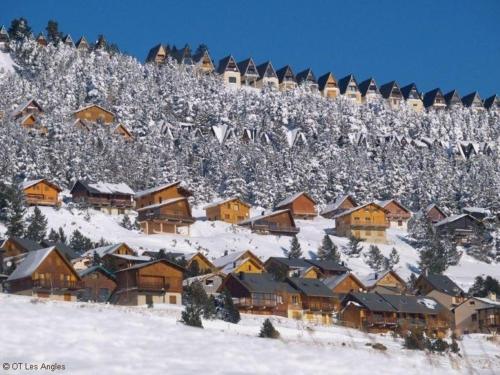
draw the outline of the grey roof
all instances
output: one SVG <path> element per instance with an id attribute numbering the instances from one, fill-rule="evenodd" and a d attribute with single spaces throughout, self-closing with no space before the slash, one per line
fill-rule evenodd
<path id="1" fill-rule="evenodd" d="M 382 312 L 397 312 L 393 305 L 388 302 L 383 296 L 376 293 L 361 293 L 357 292 L 348 294 L 344 299 L 342 303 L 345 304 L 349 301 L 353 300 L 361 305 L 371 311 Z"/>
<path id="2" fill-rule="evenodd" d="M 386 209 L 382 207 L 378 204 L 374 202 L 368 202 L 368 203 L 358 206 L 354 207 L 339 214 L 335 216 L 336 218 L 344 216 L 363 208 L 371 204 L 375 205 L 379 207 L 384 210 Z"/>
<path id="3" fill-rule="evenodd" d="M 437 227 L 456 221 L 461 219 L 465 217 L 470 217 L 472 220 L 477 221 L 477 219 L 476 219 L 470 215 L 463 213 L 465 214 L 453 215 L 448 217 L 436 223 L 435 226 Z"/>
<path id="4" fill-rule="evenodd" d="M 341 274 L 329 277 L 322 280 L 325 285 L 331 289 L 333 289 L 337 286 L 344 280 L 352 274 L 348 273 L 343 273 L 345 274 Z"/>
<path id="5" fill-rule="evenodd" d="M 287 74 L 288 72 L 289 76 L 291 74 L 293 81 L 297 82 L 296 81 L 296 78 L 294 73 L 293 72 L 292 68 L 288 65 L 285 66 L 276 71 L 276 74 L 280 83 L 281 83 Z"/>
<path id="6" fill-rule="evenodd" d="M 210 54 L 207 47 L 206 46 L 203 48 L 201 50 L 199 46 L 197 50 L 195 53 L 192 58 L 195 63 L 201 62 L 204 57 L 206 56 L 209 58 L 210 62 L 212 65 L 213 67 L 213 62 L 211 58 Z"/>
<path id="7" fill-rule="evenodd" d="M 346 272 L 350 270 L 346 267 L 333 261 L 328 260 L 310 259 L 306 259 L 307 262 L 323 271 L 324 271 Z"/>
<path id="8" fill-rule="evenodd" d="M 261 79 L 265 77 L 266 73 L 269 69 L 270 68 L 272 72 L 273 77 L 277 78 L 276 72 L 270 60 L 266 62 L 257 66 L 257 70 Z"/>
<path id="9" fill-rule="evenodd" d="M 364 277 L 360 278 L 361 282 L 367 287 L 371 287 L 375 285 L 378 281 L 384 278 L 387 274 L 391 273 L 395 275 L 399 278 L 401 278 L 392 270 L 384 270 L 386 271 L 379 272 L 375 272 L 371 273 Z"/>
<path id="10" fill-rule="evenodd" d="M 230 55 L 225 57 L 220 60 L 218 66 L 217 71 L 219 74 L 223 74 L 226 70 L 227 69 L 227 65 L 232 61 L 234 64 L 236 68 L 236 71 L 239 72 L 238 67 L 234 58 L 232 55 Z"/>
<path id="11" fill-rule="evenodd" d="M 341 94 L 345 94 L 345 93 L 350 82 L 353 81 L 356 85 L 357 87 L 357 82 L 353 74 L 351 74 L 344 77 L 338 81 L 338 84 L 340 91 Z"/>
<path id="12" fill-rule="evenodd" d="M 333 78 L 336 83 L 337 83 L 337 81 L 334 75 L 330 72 L 327 73 L 323 75 L 318 78 L 318 84 L 319 90 L 323 90 L 325 87 L 327 83 L 330 76 Z"/>
<path id="13" fill-rule="evenodd" d="M 74 185 L 70 192 L 71 193 L 77 184 L 81 184 L 88 192 L 95 194 L 117 194 L 130 195 L 134 195 L 134 191 L 125 183 L 121 183 L 115 184 L 117 183 L 95 182 L 95 183 L 87 181 L 82 180 L 78 180 Z"/>
<path id="14" fill-rule="evenodd" d="M 456 104 L 462 104 L 458 91 L 454 89 L 444 95 L 444 98 L 448 106 Z"/>
<path id="15" fill-rule="evenodd" d="M 321 214 L 325 214 L 329 212 L 333 211 L 339 208 L 339 207 L 345 200 L 349 198 L 353 200 L 355 205 L 356 205 L 356 202 L 355 202 L 353 197 L 349 195 L 342 195 L 338 197 L 331 203 L 330 203 L 324 207 L 324 208 L 321 212 Z"/>
<path id="16" fill-rule="evenodd" d="M 150 49 L 146 58 L 146 61 L 149 62 L 154 61 L 154 60 L 160 49 L 161 48 L 163 47 L 168 54 L 168 46 L 164 45 L 160 43 L 161 44 L 156 45 Z"/>
<path id="17" fill-rule="evenodd" d="M 431 274 L 426 276 L 422 274 L 422 277 L 426 279 L 435 289 L 446 294 L 454 296 L 459 296 L 465 293 L 455 282 L 453 282 L 448 276 L 435 274 Z"/>
<path id="18" fill-rule="evenodd" d="M 285 209 L 283 210 L 279 210 L 273 211 L 269 213 L 262 215 L 255 216 L 245 220 L 242 221 L 238 224 L 252 224 L 257 221 L 262 220 L 260 219 L 266 218 L 280 214 L 287 212 L 291 215 L 291 213 L 289 209 Z"/>
<path id="19" fill-rule="evenodd" d="M 16 243 L 27 251 L 29 252 L 41 249 L 43 246 L 34 241 L 30 240 L 31 239 L 17 237 L 11 236 L 11 237 L 7 238 Z"/>
<path id="20" fill-rule="evenodd" d="M 277 202 L 276 208 L 279 208 L 286 205 L 290 204 L 302 195 L 304 195 L 310 199 L 315 203 L 316 203 L 307 193 L 303 192 L 298 192 L 286 198 L 278 203 Z"/>
<path id="21" fill-rule="evenodd" d="M 304 82 L 308 82 L 317 83 L 315 76 L 312 70 L 313 69 L 308 68 L 298 73 L 296 76 L 297 83 L 300 84 Z"/>
<path id="22" fill-rule="evenodd" d="M 96 266 L 93 266 L 83 270 L 79 270 L 78 273 L 80 277 L 83 277 L 94 272 L 100 272 L 112 279 L 116 279 L 113 273 L 105 268 L 99 265 Z"/>
<path id="23" fill-rule="evenodd" d="M 375 83 L 376 91 L 377 93 L 381 93 L 380 92 L 375 80 L 373 78 L 369 78 L 365 80 L 358 85 L 359 90 L 362 95 L 362 96 L 366 96 L 366 95 L 371 84 L 373 82 L 374 85 Z"/>
<path id="24" fill-rule="evenodd" d="M 482 106 L 483 104 L 483 102 L 479 95 L 480 94 L 476 91 L 462 97 L 462 102 L 464 106 L 469 107 L 473 106 L 475 101 L 479 101 Z"/>
<path id="25" fill-rule="evenodd" d="M 79 40 L 77 41 L 75 45 L 76 45 L 76 48 L 79 48 L 84 45 L 88 48 L 89 46 L 88 42 L 84 36 L 81 36 Z"/>
<path id="26" fill-rule="evenodd" d="M 270 257 L 267 261 L 273 260 L 282 264 L 288 267 L 289 268 L 307 268 L 311 266 L 311 265 L 307 260 L 299 258 L 276 257 Z"/>
<path id="27" fill-rule="evenodd" d="M 143 190 L 139 191 L 134 194 L 135 198 L 139 198 L 165 189 L 171 187 L 181 184 L 181 181 L 175 181 L 177 182 L 167 183 L 157 186 Z"/>
<path id="28" fill-rule="evenodd" d="M 298 293 L 298 291 L 288 284 L 283 282 L 279 282 L 274 280 L 271 274 L 267 273 L 238 273 L 240 274 L 233 273 L 232 276 L 238 280 L 248 291 L 256 293 L 274 293 L 278 291 L 283 291 L 292 292 Z"/>
<path id="29" fill-rule="evenodd" d="M 500 108 L 500 98 L 496 95 L 494 95 L 484 100 L 484 107 L 488 109 L 493 108 L 496 106 L 498 108 Z"/>
<path id="30" fill-rule="evenodd" d="M 12 113 L 14 116 L 18 114 L 24 110 L 24 109 L 30 105 L 32 105 L 36 106 L 39 110 L 41 112 L 43 112 L 43 109 L 39 103 L 34 99 L 29 99 L 21 104 L 12 111 Z"/>
<path id="31" fill-rule="evenodd" d="M 392 305 L 398 312 L 402 313 L 425 314 L 437 314 L 444 310 L 444 306 L 438 303 L 435 299 L 428 297 L 414 296 L 410 295 L 390 294 L 382 294 L 382 297 Z"/>
<path id="32" fill-rule="evenodd" d="M 40 244 L 44 246 L 42 247 L 51 247 L 55 246 L 60 251 L 69 259 L 72 260 L 72 259 L 76 259 L 78 256 L 74 249 L 73 249 L 69 246 L 61 242 L 52 242 L 47 240 L 43 240 Z"/>
<path id="33" fill-rule="evenodd" d="M 125 243 L 116 243 L 118 244 L 114 244 L 91 249 L 82 254 L 83 257 L 87 256 L 91 256 L 95 253 L 94 252 L 98 254 L 101 258 L 102 257 L 109 254 L 113 254 L 117 249 L 123 245 L 125 245 Z"/>
<path id="34" fill-rule="evenodd" d="M 317 279 L 292 277 L 287 278 L 287 280 L 292 286 L 300 291 L 307 296 L 312 297 L 334 297 L 333 292 L 321 281 Z"/>
<path id="35" fill-rule="evenodd" d="M 243 76 L 243 75 L 247 74 L 247 69 L 248 71 L 249 67 L 253 65 L 253 66 L 255 70 L 256 74 L 258 74 L 258 72 L 255 64 L 252 58 L 248 58 L 248 59 L 242 61 L 237 64 L 239 70 L 241 75 Z"/>
<path id="36" fill-rule="evenodd" d="M 390 203 L 393 202 L 401 208 L 406 211 L 410 213 L 411 213 L 411 211 L 400 203 L 400 202 L 394 199 L 390 199 L 386 200 L 381 200 L 383 201 L 376 200 L 373 202 L 384 208 Z"/>
<path id="37" fill-rule="evenodd" d="M 177 202 L 182 201 L 186 201 L 187 203 L 187 198 L 183 197 L 177 197 L 179 198 L 174 198 L 168 199 L 160 203 L 158 203 L 150 205 L 140 208 L 136 209 L 138 212 L 152 209 L 170 205 Z"/>
<path id="38" fill-rule="evenodd" d="M 52 251 L 59 251 L 54 247 L 50 247 L 32 251 L 30 251 L 9 277 L 6 281 L 11 281 L 25 278 L 30 277 L 36 270 L 40 265 Z"/>

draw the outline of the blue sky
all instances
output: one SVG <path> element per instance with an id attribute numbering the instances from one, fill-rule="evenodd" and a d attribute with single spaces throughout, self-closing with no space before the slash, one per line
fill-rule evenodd
<path id="1" fill-rule="evenodd" d="M 478 89 L 483 98 L 500 92 L 500 0 L 424 0 L 412 1 L 390 0 L 329 1 L 325 0 L 291 1 L 217 1 L 104 0 L 64 1 L 1 0 L 0 24 L 10 24 L 11 19 L 22 16 L 26 17 L 36 32 L 44 29 L 49 18 L 57 20 L 61 30 L 72 35 L 75 40 L 82 34 L 93 41 L 100 32 L 110 40 L 117 43 L 122 50 L 144 60 L 150 47 L 160 42 L 179 45 L 190 44 L 194 50 L 199 43 L 208 44 L 212 57 L 216 61 L 230 53 L 239 61 L 251 56 L 258 63 L 271 59 L 276 69 L 289 63 L 296 73 L 310 66 L 317 76 L 331 70 L 338 79 L 352 72 L 360 82 L 372 75 L 379 85 L 394 79 L 403 85 L 414 81 L 423 92 L 440 86 L 445 92 L 455 88 L 463 95 Z"/>

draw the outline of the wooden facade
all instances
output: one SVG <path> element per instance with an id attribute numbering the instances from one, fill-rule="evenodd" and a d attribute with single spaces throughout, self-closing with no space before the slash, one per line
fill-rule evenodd
<path id="1" fill-rule="evenodd" d="M 356 207 L 340 214 L 335 217 L 336 226 L 335 228 L 337 235 L 348 237 L 353 236 L 356 238 L 366 240 L 369 242 L 382 243 L 386 243 L 386 229 L 390 226 L 387 217 L 387 210 L 374 203 L 369 203 L 362 206 Z"/>
<path id="2" fill-rule="evenodd" d="M 134 197 L 135 201 L 135 208 L 141 208 L 152 205 L 162 203 L 167 200 L 175 198 L 180 198 L 184 197 L 187 198 L 193 195 L 191 192 L 182 186 L 181 181 L 176 181 L 178 182 L 169 183 L 137 192 L 136 192 Z"/>
<path id="3" fill-rule="evenodd" d="M 448 216 L 435 204 L 431 204 L 425 209 L 425 213 L 427 218 L 430 222 L 434 224 L 446 218 Z"/>
<path id="4" fill-rule="evenodd" d="M 133 199 L 134 193 L 127 185 L 122 183 L 118 184 L 105 183 L 101 182 L 94 183 L 82 180 L 78 180 L 73 186 L 70 192 L 74 202 L 85 204 L 112 213 L 120 214 L 125 212 L 129 209 L 133 207 Z"/>
<path id="5" fill-rule="evenodd" d="M 389 221 L 391 229 L 392 228 L 407 230 L 407 224 L 412 215 L 411 211 L 405 207 L 399 202 L 393 199 L 385 201 L 379 201 L 378 204 L 382 207 L 388 211 L 386 215 Z"/>
<path id="6" fill-rule="evenodd" d="M 280 210 L 271 213 L 253 217 L 247 220 L 240 222 L 239 225 L 248 227 L 254 232 L 265 234 L 293 235 L 299 232 L 299 228 L 297 228 L 290 210 Z"/>
<path id="7" fill-rule="evenodd" d="M 82 290 L 79 291 L 77 295 L 78 300 L 88 302 L 96 302 L 105 303 L 109 301 L 110 297 L 115 290 L 117 286 L 114 275 L 110 272 L 100 266 L 96 266 L 79 272 L 82 282 Z"/>
<path id="8" fill-rule="evenodd" d="M 215 68 L 211 57 L 209 53 L 208 48 L 201 48 L 199 47 L 197 51 L 193 56 L 193 61 L 196 68 L 198 72 L 200 72 L 204 74 L 209 74 L 213 72 L 214 72 Z"/>
<path id="9" fill-rule="evenodd" d="M 200 252 L 197 252 L 187 257 L 187 261 L 186 268 L 188 269 L 192 268 L 194 263 L 196 263 L 196 268 L 202 273 L 214 272 L 216 271 L 216 267 L 215 266 L 204 254 Z"/>
<path id="10" fill-rule="evenodd" d="M 426 93 L 425 94 L 423 98 L 424 107 L 427 108 L 439 109 L 443 109 L 446 108 L 446 101 L 444 97 L 444 96 L 439 88 L 430 91 Z"/>
<path id="11" fill-rule="evenodd" d="M 0 250 L 3 258 L 16 257 L 25 253 L 43 248 L 41 245 L 31 240 L 17 237 L 10 236 L 1 243 Z"/>
<path id="12" fill-rule="evenodd" d="M 117 289 L 113 295 L 112 300 L 114 303 L 122 305 L 149 305 L 159 303 L 181 305 L 182 301 L 182 282 L 184 269 L 177 265 L 166 260 L 159 260 L 138 265 L 116 272 Z"/>
<path id="13" fill-rule="evenodd" d="M 345 295 L 349 293 L 356 292 L 362 292 L 366 290 L 364 285 L 354 274 L 350 273 L 345 273 L 345 274 L 333 276 L 327 278 L 323 280 L 324 284 L 331 290 L 334 296 L 334 311 L 339 312 L 341 308 L 341 303 Z"/>
<path id="14" fill-rule="evenodd" d="M 276 209 L 281 210 L 290 210 L 294 218 L 299 219 L 312 219 L 317 216 L 316 206 L 316 202 L 308 193 L 300 192 L 280 202 L 276 205 Z"/>
<path id="15" fill-rule="evenodd" d="M 477 232 L 481 230 L 484 226 L 484 224 L 469 214 L 463 214 L 459 215 L 455 215 L 445 218 L 434 225 L 435 230 L 439 235 L 448 237 L 457 243 L 462 244 L 468 244 L 473 239 Z"/>
<path id="16" fill-rule="evenodd" d="M 318 78 L 318 89 L 322 96 L 326 98 L 332 99 L 337 98 L 340 92 L 337 81 L 333 73 L 329 72 L 324 75 Z"/>
<path id="17" fill-rule="evenodd" d="M 361 95 L 362 102 L 365 103 L 375 100 L 381 97 L 380 92 L 375 80 L 373 78 L 369 78 L 358 85 Z"/>
<path id="18" fill-rule="evenodd" d="M 29 252 L 24 260 L 17 267 L 7 280 L 8 289 L 9 293 L 34 296 L 42 298 L 48 298 L 67 301 L 75 301 L 77 292 L 82 286 L 81 279 L 70 263 L 56 247 L 52 247 Z"/>
<path id="19" fill-rule="evenodd" d="M 206 215 L 208 220 L 212 221 L 219 220 L 233 224 L 236 224 L 240 222 L 249 218 L 251 205 L 245 202 L 240 199 L 235 197 L 223 201 L 217 202 L 206 207 L 205 208 Z"/>
<path id="20" fill-rule="evenodd" d="M 463 105 L 461 98 L 457 90 L 453 90 L 444 95 L 445 101 L 448 108 L 451 108 L 462 107 Z"/>
<path id="21" fill-rule="evenodd" d="M 358 205 L 352 196 L 348 195 L 344 195 L 339 197 L 334 201 L 330 203 L 322 210 L 320 214 L 324 217 L 330 219 L 334 219 L 338 215 L 345 211 L 350 210 L 358 206 Z"/>
<path id="22" fill-rule="evenodd" d="M 399 108 L 404 99 L 399 85 L 396 81 L 392 81 L 385 84 L 380 87 L 380 92 L 383 98 L 386 99 L 390 107 L 394 109 Z"/>
<path id="23" fill-rule="evenodd" d="M 167 58 L 169 54 L 169 48 L 167 45 L 159 44 L 150 49 L 150 50 L 147 57 L 146 58 L 146 62 L 151 63 L 160 64 L 164 64 L 167 60 Z"/>
<path id="24" fill-rule="evenodd" d="M 168 199 L 161 203 L 155 204 L 137 209 L 138 213 L 138 221 L 143 232 L 147 234 L 168 233 L 182 234 L 189 235 L 190 225 L 195 221 L 191 213 L 191 209 L 187 200 L 185 197 Z"/>
<path id="25" fill-rule="evenodd" d="M 260 273 L 265 272 L 265 267 L 261 260 L 254 254 L 249 250 L 244 251 L 234 252 L 223 256 L 214 260 L 213 263 L 216 268 L 220 271 L 226 274 L 233 273 Z"/>
<path id="26" fill-rule="evenodd" d="M 478 309 L 477 311 L 477 315 L 479 331 L 483 333 L 496 334 L 500 331 L 500 305 L 496 305 L 494 306 L 490 306 Z"/>
<path id="27" fill-rule="evenodd" d="M 500 307 L 500 302 L 496 301 L 496 296 L 490 296 L 494 299 L 473 297 L 467 299 L 457 306 L 453 308 L 454 318 L 455 322 L 454 331 L 455 334 L 460 335 L 474 333 L 492 333 L 492 331 L 484 330 L 484 328 L 495 328 L 496 333 L 500 327 L 500 320 L 497 320 L 496 327 L 485 327 L 485 323 L 489 320 L 484 316 L 489 314 L 483 313 L 481 319 L 482 326 L 480 329 L 479 311 L 488 308 Z"/>
<path id="28" fill-rule="evenodd" d="M 358 103 L 362 103 L 361 94 L 358 87 L 357 81 L 354 76 L 351 74 L 339 80 L 338 85 L 339 83 L 340 94 Z"/>
<path id="29" fill-rule="evenodd" d="M 465 292 L 448 277 L 444 275 L 429 275 L 421 274 L 417 279 L 414 286 L 415 294 L 425 296 L 429 296 L 435 299 L 447 309 L 450 310 L 465 301 Z"/>
<path id="30" fill-rule="evenodd" d="M 91 122 L 101 122 L 107 125 L 113 123 L 115 120 L 115 114 L 112 112 L 96 104 L 91 105 L 87 106 L 76 111 L 74 113 L 75 118 L 85 120 Z"/>
<path id="31" fill-rule="evenodd" d="M 54 206 L 58 206 L 60 203 L 59 198 L 59 194 L 62 190 L 55 184 L 43 179 L 36 180 L 26 181 L 22 184 L 22 187 L 26 202 L 30 205 Z"/>
<path id="32" fill-rule="evenodd" d="M 383 293 L 392 294 L 400 294 L 406 292 L 407 286 L 405 282 L 396 272 L 392 270 L 381 272 L 376 272 L 369 275 L 361 280 L 366 289 L 372 291 L 379 288 L 385 292 Z"/>

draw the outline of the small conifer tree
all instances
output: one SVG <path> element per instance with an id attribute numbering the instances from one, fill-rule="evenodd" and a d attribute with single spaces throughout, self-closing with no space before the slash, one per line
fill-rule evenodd
<path id="1" fill-rule="evenodd" d="M 266 338 L 271 338 L 276 339 L 280 337 L 280 333 L 275 329 L 270 319 L 266 319 L 263 323 L 259 335 L 259 337 Z"/>

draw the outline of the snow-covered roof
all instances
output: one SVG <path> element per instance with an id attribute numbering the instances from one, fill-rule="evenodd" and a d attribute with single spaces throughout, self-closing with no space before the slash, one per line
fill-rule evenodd
<path id="1" fill-rule="evenodd" d="M 36 180 L 30 180 L 22 182 L 21 187 L 22 185 L 22 189 L 26 189 L 30 187 L 35 185 L 44 180 L 45 179 L 38 179 Z"/>
<path id="2" fill-rule="evenodd" d="M 493 306 L 500 306 L 500 301 L 496 300 L 488 299 L 490 298 L 480 297 L 472 297 L 486 304 Z"/>
<path id="3" fill-rule="evenodd" d="M 31 104 L 34 103 L 35 106 L 42 110 L 40 105 L 38 104 L 36 100 L 32 99 L 29 99 L 21 104 L 12 111 L 12 115 L 16 115 L 23 111 L 23 110 Z"/>
<path id="4" fill-rule="evenodd" d="M 127 244 L 123 243 L 116 243 L 118 244 L 114 244 L 91 249 L 82 254 L 82 257 L 88 257 L 93 256 L 94 252 L 101 257 L 108 254 L 112 254 L 122 246 Z"/>
<path id="5" fill-rule="evenodd" d="M 321 214 L 325 214 L 329 212 L 333 211 L 339 208 L 339 207 L 346 199 L 351 198 L 351 199 L 353 198 L 349 195 L 343 195 L 338 197 L 331 203 L 326 205 L 322 211 L 321 210 Z"/>
<path id="6" fill-rule="evenodd" d="M 312 199 L 307 193 L 303 192 L 299 192 L 294 194 L 293 195 L 286 198 L 278 203 L 277 203 L 276 207 L 278 207 L 278 208 L 289 204 L 296 200 L 298 198 L 302 195 L 306 195 L 308 198 L 312 200 Z"/>
<path id="7" fill-rule="evenodd" d="M 266 214 L 255 216 L 248 219 L 244 220 L 239 223 L 240 225 L 243 224 L 253 223 L 254 222 L 260 220 L 264 218 L 270 217 L 287 212 L 291 213 L 289 209 L 284 209 L 282 210 L 278 210 L 270 212 Z"/>
<path id="8" fill-rule="evenodd" d="M 28 277 L 32 277 L 31 276 L 52 251 L 57 251 L 55 246 L 28 252 L 24 259 L 17 267 L 7 280 L 8 281 L 12 281 Z"/>
<path id="9" fill-rule="evenodd" d="M 486 215 L 490 215 L 491 213 L 492 212 L 488 209 L 483 208 L 479 207 L 464 207 L 463 210 L 468 212 L 471 213 L 477 213 Z"/>
<path id="10" fill-rule="evenodd" d="M 440 221 L 435 224 L 436 227 L 453 222 L 468 216 L 472 218 L 473 220 L 477 221 L 477 220 L 468 214 L 460 214 L 458 215 L 453 215 L 446 218 Z"/>
<path id="11" fill-rule="evenodd" d="M 94 107 L 96 107 L 114 116 L 115 116 L 115 114 L 109 110 L 106 109 L 99 105 L 95 104 L 92 104 L 88 105 L 78 109 L 72 113 L 77 113 L 88 109 Z"/>
<path id="12" fill-rule="evenodd" d="M 181 181 L 175 181 L 177 182 L 168 183 L 158 186 L 143 190 L 135 193 L 135 197 L 138 198 L 157 192 L 165 189 L 171 187 L 181 184 Z"/>
<path id="13" fill-rule="evenodd" d="M 246 250 L 243 251 L 233 252 L 229 254 L 213 260 L 213 264 L 218 268 L 222 268 L 228 264 L 235 262 L 247 252 Z"/>
<path id="14" fill-rule="evenodd" d="M 381 200 L 383 201 L 376 200 L 373 202 L 384 208 L 389 204 L 392 202 L 393 202 L 397 205 L 403 209 L 408 212 L 412 212 L 410 210 L 401 204 L 401 203 L 394 199 L 390 199 L 386 200 Z"/>
<path id="15" fill-rule="evenodd" d="M 344 273 L 346 274 L 337 275 L 326 278 L 323 281 L 323 283 L 331 289 L 333 289 L 338 285 L 350 275 L 349 273 Z"/>
<path id="16" fill-rule="evenodd" d="M 236 197 L 229 197 L 231 198 L 217 200 L 210 204 L 205 206 L 204 209 L 206 209 L 214 207 L 230 202 L 234 200 L 238 200 L 244 205 L 248 207 L 251 207 L 251 205 L 241 200 L 240 198 Z"/>
<path id="17" fill-rule="evenodd" d="M 112 254 L 113 257 L 119 258 L 127 260 L 144 262 L 151 261 L 151 257 L 147 256 L 139 256 L 124 254 Z"/>
<path id="18" fill-rule="evenodd" d="M 387 271 L 377 272 L 371 273 L 366 276 L 362 277 L 359 277 L 359 279 L 362 283 L 364 285 L 369 288 L 374 286 L 377 282 L 384 278 L 387 274 L 391 273 L 391 271 L 394 275 L 396 273 L 391 270 L 385 270 Z"/>
<path id="19" fill-rule="evenodd" d="M 89 183 L 88 186 L 103 194 L 127 194 L 134 195 L 134 191 L 125 183 L 108 183 L 99 181 L 95 183 Z"/>
<path id="20" fill-rule="evenodd" d="M 335 218 L 343 217 L 344 216 L 348 215 L 356 211 L 372 204 L 373 204 L 379 207 L 384 210 L 386 209 L 382 207 L 378 204 L 374 202 L 370 202 L 359 206 L 357 206 L 343 212 L 335 216 Z"/>
<path id="21" fill-rule="evenodd" d="M 164 202 L 154 204 L 137 209 L 136 211 L 142 211 L 155 208 L 161 207 L 172 204 L 179 201 L 186 200 L 188 200 L 184 197 L 177 197 L 179 198 L 174 198 L 163 201 Z"/>

